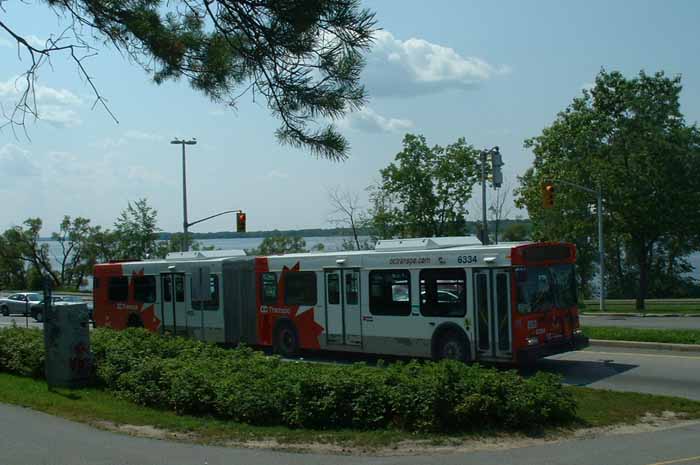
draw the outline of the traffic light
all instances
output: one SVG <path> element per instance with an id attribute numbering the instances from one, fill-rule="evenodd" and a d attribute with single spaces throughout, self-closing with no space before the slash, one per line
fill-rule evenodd
<path id="1" fill-rule="evenodd" d="M 553 184 L 549 183 L 548 184 L 544 184 L 542 189 L 543 205 L 544 208 L 552 208 L 554 205 L 554 188 Z"/>
<path id="2" fill-rule="evenodd" d="M 246 232 L 246 214 L 243 212 L 238 211 L 236 216 L 237 220 L 237 232 Z"/>
<path id="3" fill-rule="evenodd" d="M 494 188 L 501 188 L 503 180 L 503 176 L 501 168 L 504 164 L 498 147 L 495 147 L 491 154 L 491 158 L 493 173 L 492 177 L 493 183 Z"/>

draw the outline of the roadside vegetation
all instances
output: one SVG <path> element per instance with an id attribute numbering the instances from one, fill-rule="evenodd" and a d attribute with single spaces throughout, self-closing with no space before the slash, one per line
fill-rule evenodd
<path id="1" fill-rule="evenodd" d="M 700 344 L 700 330 L 687 329 L 657 329 L 635 328 L 613 327 L 584 327 L 583 330 L 586 335 L 592 339 L 611 340 L 646 342 L 688 344 Z"/>
<path id="2" fill-rule="evenodd" d="M 246 348 L 230 350 L 181 338 L 164 337 L 136 329 L 119 332 L 94 330 L 92 340 L 96 371 L 94 387 L 77 390 L 60 389 L 48 390 L 43 378 L 43 343 L 41 331 L 12 328 L 0 330 L 0 373 L 1 401 L 100 426 L 117 425 L 151 426 L 169 433 L 185 433 L 188 440 L 211 443 L 272 439 L 280 443 L 330 443 L 374 448 L 390 446 L 404 440 L 425 440 L 436 442 L 504 432 L 530 434 L 636 422 L 648 414 L 659 415 L 668 410 L 684 418 L 700 418 L 700 403 L 680 399 L 561 386 L 560 378 L 543 372 L 525 379 L 513 371 L 502 371 L 452 362 L 407 362 L 373 367 L 362 364 L 332 365 L 283 361 Z"/>
<path id="3" fill-rule="evenodd" d="M 700 299 L 647 299 L 645 309 L 641 312 L 649 314 L 665 313 L 670 314 L 700 314 Z M 639 313 L 635 306 L 635 301 L 630 299 L 606 299 L 605 304 L 605 312 L 628 313 Z M 598 300 L 586 300 L 578 306 L 582 311 L 590 313 L 599 312 Z"/>
<path id="4" fill-rule="evenodd" d="M 575 420 L 575 402 L 556 376 L 543 373 L 525 379 L 513 371 L 500 371 L 453 362 L 411 362 L 372 367 L 363 364 L 347 365 L 332 365 L 284 361 L 244 347 L 230 350 L 188 339 L 164 337 L 141 330 L 114 331 L 98 329 L 92 333 L 92 344 L 95 361 L 95 380 L 98 386 L 136 404 L 166 409 L 180 414 L 203 415 L 259 426 L 284 426 L 292 428 L 379 430 L 390 428 L 411 432 L 451 432 L 488 429 L 525 430 L 547 426 L 569 424 Z M 41 376 L 43 364 L 43 342 L 41 332 L 13 328 L 0 331 L 0 370 L 36 377 Z"/>

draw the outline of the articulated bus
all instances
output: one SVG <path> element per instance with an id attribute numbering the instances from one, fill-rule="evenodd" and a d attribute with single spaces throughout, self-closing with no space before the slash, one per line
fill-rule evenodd
<path id="1" fill-rule="evenodd" d="M 567 243 L 505 243 L 483 246 L 475 237 L 464 237 L 380 240 L 374 250 L 247 257 L 243 251 L 190 252 L 171 254 L 164 260 L 96 264 L 94 271 L 94 317 L 96 326 L 118 329 L 139 325 L 153 331 L 185 335 L 209 342 L 270 347 L 276 352 L 287 356 L 301 349 L 341 351 L 471 361 L 527 363 L 541 357 L 586 347 L 588 341 L 579 328 L 575 271 L 576 247 Z M 193 298 L 193 279 L 204 271 L 210 276 L 206 302 Z"/>

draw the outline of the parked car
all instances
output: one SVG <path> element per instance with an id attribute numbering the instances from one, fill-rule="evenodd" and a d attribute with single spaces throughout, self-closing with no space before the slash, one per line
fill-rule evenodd
<path id="1" fill-rule="evenodd" d="M 85 303 L 87 307 L 89 315 L 90 320 L 92 320 L 93 307 L 92 302 L 88 302 L 84 300 L 81 296 L 67 295 L 60 295 L 56 296 L 52 296 L 52 303 L 58 302 Z M 32 317 L 38 322 L 42 322 L 43 320 L 44 303 L 42 298 L 41 302 L 40 302 L 32 306 L 30 312 Z"/>
<path id="2" fill-rule="evenodd" d="M 24 292 L 13 294 L 5 298 L 0 298 L 0 314 L 7 316 L 15 314 L 24 315 L 28 315 L 32 306 L 42 301 L 42 297 L 39 293 Z"/>

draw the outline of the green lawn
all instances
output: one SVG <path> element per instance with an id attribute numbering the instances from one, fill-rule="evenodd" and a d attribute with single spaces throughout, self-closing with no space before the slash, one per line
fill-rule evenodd
<path id="1" fill-rule="evenodd" d="M 192 440 L 203 443 L 244 442 L 250 440 L 272 439 L 291 446 L 314 442 L 329 443 L 368 450 L 394 446 L 402 440 L 427 440 L 435 444 L 451 443 L 469 435 L 416 434 L 393 430 L 371 431 L 332 431 L 294 430 L 282 427 L 256 427 L 212 418 L 177 415 L 168 411 L 139 406 L 118 398 L 107 392 L 99 389 L 68 390 L 64 389 L 49 391 L 44 381 L 8 374 L 0 373 L 1 402 L 23 406 L 73 420 L 93 424 L 102 421 L 139 426 L 148 425 L 174 433 L 189 433 Z M 647 413 L 660 414 L 665 411 L 671 411 L 687 418 L 700 418 L 700 402 L 668 397 L 598 390 L 580 387 L 567 387 L 574 395 L 579 405 L 577 427 L 605 426 L 623 423 L 636 423 Z"/>
<path id="2" fill-rule="evenodd" d="M 684 344 L 700 344 L 700 330 L 664 329 L 648 329 L 634 328 L 612 327 L 595 327 L 583 326 L 583 333 L 592 339 L 615 340 L 645 342 L 671 343 Z"/>
<path id="3" fill-rule="evenodd" d="M 696 313 L 700 314 L 700 299 L 648 299 L 645 303 L 645 308 L 644 313 L 677 313 L 681 314 Z M 631 299 L 609 299 L 605 301 L 605 312 L 638 313 L 635 307 L 635 301 Z M 587 312 L 599 312 L 599 304 L 597 300 L 586 300 L 579 306 L 580 310 Z"/>

